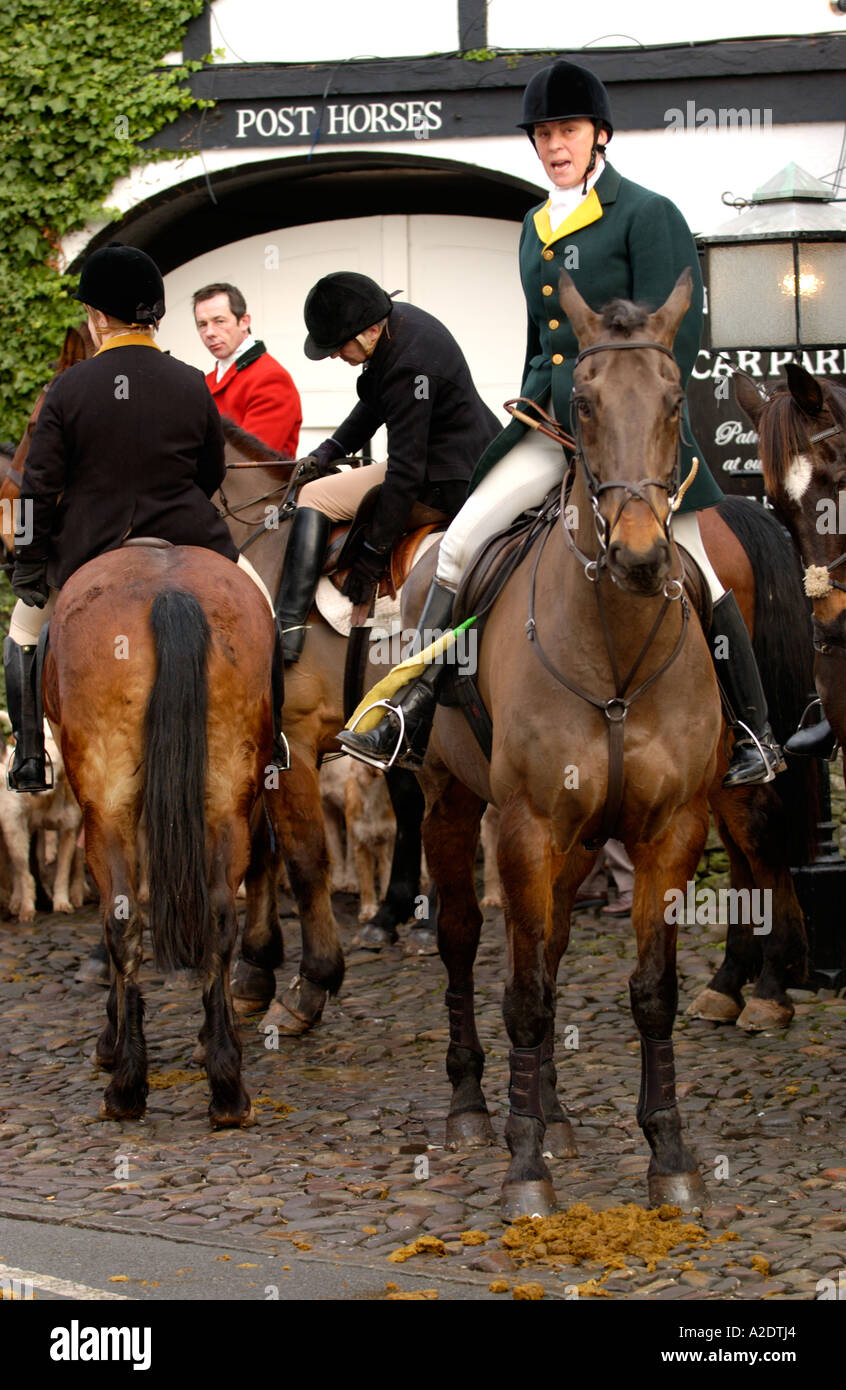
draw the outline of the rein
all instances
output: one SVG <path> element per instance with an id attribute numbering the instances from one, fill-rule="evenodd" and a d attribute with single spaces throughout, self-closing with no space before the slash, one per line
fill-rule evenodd
<path id="1" fill-rule="evenodd" d="M 631 705 L 675 662 L 685 643 L 690 607 L 680 578 L 671 577 L 665 582 L 663 603 L 629 671 L 622 677 L 614 648 L 605 601 L 599 581 L 607 563 L 608 541 L 625 507 L 634 497 L 646 502 L 672 545 L 671 520 L 698 469 L 697 459 L 685 484 L 679 485 L 681 461 L 681 425 L 676 463 L 671 483 L 648 479 L 636 484 L 620 481 L 600 484 L 587 463 L 576 418 L 575 425 L 575 456 L 563 485 L 559 513 L 567 544 L 582 565 L 586 577 L 593 585 L 602 632 L 616 693 L 608 699 L 593 694 L 561 672 L 544 650 L 536 627 L 536 580 L 541 558 L 553 527 L 547 528 L 537 552 L 530 579 L 528 620 L 525 626 L 526 634 L 542 664 L 558 683 L 605 714 L 608 736 L 608 786 L 601 822 L 595 837 L 583 843 L 590 851 L 599 848 L 613 834 L 622 803 L 625 723 Z M 594 512 L 594 522 L 600 554 L 591 558 L 580 550 L 565 519 L 566 505 L 572 487 L 576 460 L 580 461 Z M 680 602 L 682 616 L 680 633 L 674 647 L 663 663 L 634 689 L 630 688 L 673 603 Z M 576 361 L 577 367 L 584 357 L 600 351 L 641 348 L 657 349 L 675 361 L 672 352 L 661 344 L 647 341 L 629 341 L 617 343 L 600 343 L 581 351 Z M 614 488 L 622 488 L 627 493 L 610 527 L 598 509 L 601 492 Z M 669 510 L 666 520 L 661 519 L 643 489 L 654 485 L 668 492 Z M 526 422 L 548 434 L 553 433 L 526 417 Z M 563 430 L 551 436 L 561 439 Z"/>

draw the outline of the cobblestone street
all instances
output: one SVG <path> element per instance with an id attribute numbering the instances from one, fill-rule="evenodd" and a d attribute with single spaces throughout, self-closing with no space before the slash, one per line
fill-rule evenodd
<path id="1" fill-rule="evenodd" d="M 682 1113 L 713 1203 L 703 1215 L 709 1241 L 675 1250 L 652 1269 L 636 1258 L 608 1274 L 599 1263 L 519 1266 L 503 1246 L 498 1196 L 508 1157 L 504 1142 L 507 1042 L 500 1016 L 504 947 L 501 913 L 488 911 L 477 972 L 477 1015 L 487 1058 L 486 1091 L 498 1142 L 495 1148 L 461 1154 L 442 1148 L 446 1108 L 444 974 L 437 956 L 404 956 L 399 946 L 376 955 L 352 948 L 354 899 L 335 897 L 349 961 L 346 984 L 313 1034 L 269 1050 L 254 1018 L 244 1024 L 244 1076 L 261 1118 L 250 1131 L 212 1133 L 208 1126 L 206 1075 L 189 1061 L 202 1016 L 199 990 L 143 971 L 152 1087 L 146 1120 L 117 1126 L 96 1119 L 105 1078 L 92 1064 L 95 1039 L 104 1021 L 105 990 L 73 982 L 74 970 L 98 938 L 96 909 L 0 928 L 0 1002 L 3 1022 L 0 1079 L 0 1213 L 118 1232 L 177 1234 L 225 1247 L 237 1231 L 237 1249 L 356 1260 L 383 1272 L 386 1286 L 398 1268 L 387 1256 L 423 1235 L 441 1239 L 442 1253 L 422 1253 L 398 1267 L 426 1289 L 433 1274 L 479 1285 L 480 1297 L 499 1279 L 505 1294 L 529 1279 L 550 1296 L 573 1297 L 572 1288 L 607 1274 L 601 1287 L 613 1299 L 816 1299 L 846 1264 L 846 1152 L 844 1130 L 846 1000 L 795 991 L 796 1019 L 785 1033 L 754 1035 L 685 1018 L 683 1010 L 719 960 L 719 928 L 686 929 L 680 952 L 681 1007 L 675 1035 Z M 584 1202 L 596 1209 L 646 1200 L 647 1146 L 635 1123 L 640 1058 L 625 983 L 635 958 L 631 926 L 590 912 L 578 915 L 559 985 L 559 1092 L 575 1128 L 579 1158 L 549 1160 L 561 1209 Z M 286 978 L 295 973 L 299 944 L 296 920 L 285 919 Z M 234 1267 L 230 1277 L 250 1285 L 250 1268 Z"/>

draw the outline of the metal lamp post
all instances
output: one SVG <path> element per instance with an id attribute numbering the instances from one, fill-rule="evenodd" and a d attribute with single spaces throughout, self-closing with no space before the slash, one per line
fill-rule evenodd
<path id="1" fill-rule="evenodd" d="M 759 348 L 784 350 L 783 362 L 794 359 L 814 371 L 810 352 L 830 350 L 830 345 L 841 343 L 846 319 L 846 200 L 837 200 L 834 191 L 792 163 L 753 193 L 750 205 L 732 221 L 699 238 L 704 245 L 711 351 L 746 348 L 753 342 Z M 820 761 L 820 816 L 817 852 L 812 862 L 792 869 L 809 936 L 812 986 L 838 988 L 846 984 L 846 863 L 837 848 L 837 825 L 832 821 L 828 764 Z"/>

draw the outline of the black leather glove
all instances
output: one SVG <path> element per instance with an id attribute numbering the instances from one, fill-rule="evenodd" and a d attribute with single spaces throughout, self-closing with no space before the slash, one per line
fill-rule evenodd
<path id="1" fill-rule="evenodd" d="M 309 477 L 318 478 L 336 473 L 335 461 L 345 456 L 345 449 L 334 440 L 330 438 L 319 445 L 317 449 L 300 462 L 306 464 Z"/>
<path id="2" fill-rule="evenodd" d="M 360 554 L 354 563 L 343 586 L 342 592 L 356 605 L 368 602 L 385 569 L 388 557 L 388 551 L 379 551 L 364 541 Z"/>
<path id="3" fill-rule="evenodd" d="M 16 596 L 29 606 L 44 608 L 49 598 L 49 588 L 46 577 L 46 561 L 32 562 L 16 561 L 12 575 L 11 586 Z"/>

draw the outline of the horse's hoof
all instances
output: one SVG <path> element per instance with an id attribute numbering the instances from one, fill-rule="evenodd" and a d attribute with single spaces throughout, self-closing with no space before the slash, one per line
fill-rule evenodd
<path id="1" fill-rule="evenodd" d="M 696 998 L 688 1008 L 686 1012 L 688 1016 L 718 1023 L 734 1023 L 741 1013 L 741 1006 L 730 996 L 706 987 Z"/>
<path id="2" fill-rule="evenodd" d="M 650 1207 L 658 1207 L 666 1204 L 678 1206 L 685 1211 L 705 1208 L 709 1203 L 708 1193 L 702 1178 L 697 1170 L 685 1173 L 673 1174 L 649 1174 L 648 1185 Z"/>
<path id="3" fill-rule="evenodd" d="M 327 991 L 301 976 L 296 976 L 281 999 L 273 1002 L 259 1025 L 259 1032 L 265 1033 L 270 1026 L 274 1027 L 284 1036 L 300 1036 L 320 1021 L 327 996 Z"/>
<path id="4" fill-rule="evenodd" d="M 101 1052 L 97 1048 L 92 1058 L 94 1066 L 101 1070 L 109 1072 L 115 1069 L 115 1060 L 114 1053 Z"/>
<path id="5" fill-rule="evenodd" d="M 98 1117 L 101 1120 L 128 1121 L 143 1118 L 146 1111 L 146 1102 L 140 1102 L 129 1106 L 117 1107 L 104 1097 L 99 1108 Z"/>
<path id="6" fill-rule="evenodd" d="M 504 1220 L 513 1221 L 521 1217 L 546 1217 L 558 1210 L 553 1184 L 548 1180 L 530 1180 L 532 1181 L 506 1182 L 502 1188 L 501 1213 Z"/>
<path id="7" fill-rule="evenodd" d="M 274 971 L 256 965 L 240 957 L 231 972 L 230 982 L 234 1013 L 240 1017 L 266 1009 L 274 998 L 276 984 Z"/>
<path id="8" fill-rule="evenodd" d="M 215 1112 L 210 1106 L 209 1111 L 210 1124 L 213 1129 L 236 1128 L 247 1128 L 257 1123 L 258 1117 L 254 1106 L 250 1103 L 247 1110 L 238 1114 L 231 1115 Z"/>
<path id="9" fill-rule="evenodd" d="M 378 951 L 397 942 L 398 934 L 395 928 L 390 928 L 380 925 L 375 922 L 368 922 L 353 939 L 353 946 L 373 951 Z"/>
<path id="10" fill-rule="evenodd" d="M 428 928 L 418 928 L 410 931 L 407 936 L 403 945 L 403 953 L 407 956 L 431 956 L 439 954 L 435 930 Z"/>
<path id="11" fill-rule="evenodd" d="M 542 1147 L 544 1156 L 571 1158 L 579 1156 L 573 1131 L 568 1120 L 550 1122 L 546 1126 Z"/>
<path id="12" fill-rule="evenodd" d="M 104 986 L 109 985 L 110 973 L 109 960 L 104 961 L 95 956 L 89 956 L 80 966 L 73 978 L 76 983 L 93 983 Z"/>
<path id="13" fill-rule="evenodd" d="M 753 995 L 748 999 L 742 1012 L 737 1020 L 737 1027 L 747 1031 L 763 1031 L 778 1030 L 788 1027 L 794 1016 L 793 1004 L 783 1005 L 773 1000 L 757 998 Z"/>
<path id="14" fill-rule="evenodd" d="M 448 1117 L 446 1122 L 445 1147 L 452 1150 L 487 1146 L 496 1142 L 488 1111 L 466 1111 Z"/>

